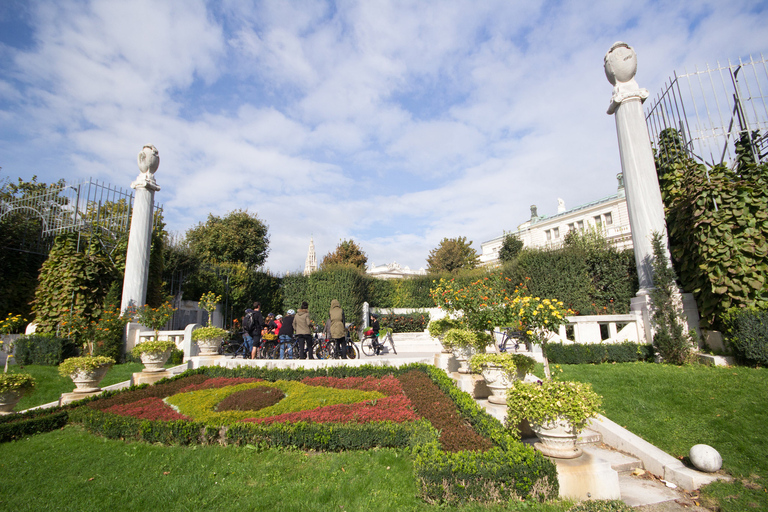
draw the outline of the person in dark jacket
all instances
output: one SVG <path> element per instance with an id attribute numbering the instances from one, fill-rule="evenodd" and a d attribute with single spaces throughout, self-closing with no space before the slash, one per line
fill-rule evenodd
<path id="1" fill-rule="evenodd" d="M 293 322 L 295 317 L 295 310 L 290 309 L 282 319 L 281 325 L 279 329 L 279 335 L 278 337 L 280 342 L 279 359 L 285 359 L 286 346 L 287 348 L 289 358 L 293 358 L 292 347 L 290 343 L 294 334 Z"/>
<path id="2" fill-rule="evenodd" d="M 305 300 L 296 314 L 293 322 L 294 332 L 298 343 L 299 351 L 299 357 L 302 359 L 314 359 L 313 351 L 312 326 L 312 321 L 309 315 L 308 304 Z"/>
<path id="3" fill-rule="evenodd" d="M 378 316 L 372 313 L 370 316 L 370 327 L 372 331 L 373 340 L 373 345 L 375 348 L 375 354 L 378 355 L 380 354 L 382 345 L 380 344 L 379 340 L 380 324 L 378 320 Z"/>
<path id="4" fill-rule="evenodd" d="M 248 332 L 251 337 L 251 349 L 250 351 L 252 360 L 256 358 L 256 353 L 261 343 L 261 333 L 264 323 L 264 319 L 260 310 L 262 305 L 257 301 L 253 303 L 253 309 L 251 316 L 252 325 Z"/>

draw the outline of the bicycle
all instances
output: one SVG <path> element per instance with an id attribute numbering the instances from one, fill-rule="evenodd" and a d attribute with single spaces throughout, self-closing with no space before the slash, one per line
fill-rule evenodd
<path id="1" fill-rule="evenodd" d="M 507 352 L 507 345 L 510 340 L 514 340 L 514 351 L 517 352 L 520 346 L 520 338 L 522 335 L 521 331 L 517 331 L 512 329 L 511 327 L 507 327 L 503 333 L 502 340 L 499 344 L 499 352 Z"/>
<path id="2" fill-rule="evenodd" d="M 363 353 L 368 356 L 379 355 L 381 354 L 381 349 L 385 347 L 385 342 L 388 341 L 393 353 L 397 355 L 391 331 L 387 331 L 384 337 L 384 341 L 379 341 L 380 337 L 373 334 L 367 335 L 364 338 L 361 344 Z"/>
<path id="3" fill-rule="evenodd" d="M 219 354 L 227 356 L 231 355 L 235 359 L 239 354 L 245 359 L 251 357 L 247 350 L 247 346 L 243 340 L 224 340 L 219 349 Z"/>
<path id="4" fill-rule="evenodd" d="M 332 338 L 315 338 L 315 357 L 318 359 L 336 359 L 341 358 L 341 355 L 337 353 L 336 344 Z M 345 343 L 347 347 L 347 359 L 355 359 L 359 358 L 360 350 L 348 334 L 345 337 Z"/>

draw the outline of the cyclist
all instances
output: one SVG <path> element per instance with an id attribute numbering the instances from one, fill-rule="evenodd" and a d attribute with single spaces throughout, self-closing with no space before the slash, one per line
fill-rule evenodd
<path id="1" fill-rule="evenodd" d="M 383 345 L 379 343 L 379 336 L 380 326 L 377 315 L 371 312 L 370 319 L 370 326 L 371 336 L 373 336 L 373 344 L 375 352 L 375 355 L 379 355 L 381 351 Z"/>
<path id="2" fill-rule="evenodd" d="M 314 359 L 313 348 L 313 340 L 311 335 L 312 329 L 312 321 L 309 315 L 308 307 L 308 303 L 304 301 L 295 316 L 293 323 L 295 335 L 298 341 L 299 353 L 299 358 L 304 359 Z"/>
<path id="3" fill-rule="evenodd" d="M 295 312 L 293 309 L 289 309 L 285 317 L 282 318 L 282 323 L 279 329 L 279 338 L 280 344 L 279 359 L 285 359 L 285 351 L 287 346 L 288 358 L 293 358 L 292 347 L 291 343 L 294 332 L 293 324 L 295 316 Z"/>
<path id="4" fill-rule="evenodd" d="M 331 306 L 329 311 L 328 334 L 329 336 L 335 344 L 337 354 L 343 359 L 347 359 L 347 348 L 345 339 L 346 331 L 346 326 L 344 314 L 339 302 L 336 298 L 331 301 Z"/>

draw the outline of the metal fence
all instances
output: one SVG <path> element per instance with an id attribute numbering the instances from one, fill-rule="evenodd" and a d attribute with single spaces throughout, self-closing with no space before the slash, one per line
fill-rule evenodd
<path id="1" fill-rule="evenodd" d="M 127 234 L 130 229 L 130 217 L 134 196 L 133 192 L 91 179 L 71 184 L 62 181 L 50 185 L 38 194 L 4 201 L 0 201 L 0 221 L 10 221 L 27 226 L 29 233 L 21 237 L 17 237 L 16 246 L 7 248 L 40 254 L 47 254 L 52 246 L 55 237 L 63 233 L 74 232 L 81 234 L 96 235 L 109 254 L 113 252 L 120 237 Z M 158 222 L 163 207 L 156 204 L 155 222 Z"/>
<path id="2" fill-rule="evenodd" d="M 691 73 L 686 68 L 683 74 L 674 73 L 652 103 L 647 103 L 646 120 L 652 143 L 659 149 L 659 137 L 662 131 L 672 128 L 677 130 L 687 153 L 697 161 L 710 165 L 723 163 L 732 167 L 737 159 L 735 144 L 741 137 L 749 137 L 749 146 L 756 163 L 768 160 L 768 104 L 765 99 L 768 92 L 768 64 L 762 54 L 759 59 L 739 60 L 737 64 L 719 65 L 712 67 L 708 64 L 700 71 L 697 66 Z"/>

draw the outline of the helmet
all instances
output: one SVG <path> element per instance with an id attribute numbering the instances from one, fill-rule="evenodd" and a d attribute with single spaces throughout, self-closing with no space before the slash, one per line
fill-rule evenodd
<path id="1" fill-rule="evenodd" d="M 295 314 L 295 310 L 291 309 L 290 308 L 287 312 L 288 315 L 293 315 Z"/>

